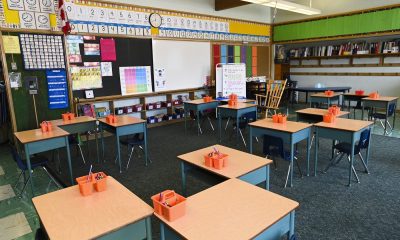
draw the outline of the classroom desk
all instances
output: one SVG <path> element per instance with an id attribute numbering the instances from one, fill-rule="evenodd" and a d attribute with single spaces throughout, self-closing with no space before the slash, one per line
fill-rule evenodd
<path id="1" fill-rule="evenodd" d="M 311 129 L 312 125 L 310 124 L 298 122 L 288 121 L 284 124 L 277 123 L 273 123 L 272 119 L 266 119 L 260 120 L 249 124 L 250 130 L 250 146 L 249 150 L 251 154 L 253 150 L 252 147 L 253 141 L 253 137 L 262 137 L 266 134 L 272 136 L 282 138 L 283 142 L 290 145 L 290 152 L 291 156 L 290 163 L 291 168 L 290 173 L 290 186 L 293 186 L 292 182 L 293 176 L 293 161 L 295 144 L 303 140 L 307 139 L 307 176 L 309 176 L 309 163 L 310 151 L 309 149 L 311 137 Z"/>
<path id="2" fill-rule="evenodd" d="M 24 147 L 26 158 L 27 166 L 30 178 L 32 194 L 34 197 L 34 180 L 32 176 L 31 164 L 30 159 L 30 155 L 51 150 L 57 149 L 62 147 L 66 147 L 67 158 L 70 175 L 71 186 L 74 184 L 73 177 L 71 161 L 69 145 L 68 137 L 69 133 L 58 127 L 54 126 L 50 132 L 43 133 L 41 129 L 27 130 L 28 131 L 17 132 L 13 133 L 18 140 Z"/>
<path id="3" fill-rule="evenodd" d="M 71 134 L 78 134 L 83 133 L 83 132 L 94 131 L 95 138 L 96 142 L 96 153 L 98 163 L 99 161 L 99 151 L 98 147 L 97 126 L 97 120 L 94 118 L 86 116 L 78 116 L 80 117 L 76 117 L 72 120 L 63 121 L 62 119 L 50 121 L 51 122 L 53 126 L 57 126 Z M 89 151 L 89 140 L 87 137 L 88 147 L 88 153 Z"/>
<path id="4" fill-rule="evenodd" d="M 351 87 L 346 87 L 325 87 L 321 88 L 311 87 L 304 87 L 288 88 L 289 91 L 298 92 L 305 92 L 306 94 L 306 102 L 308 105 L 308 98 L 309 92 L 323 92 L 329 90 L 336 92 L 340 92 L 345 93 L 350 91 Z"/>
<path id="5" fill-rule="evenodd" d="M 387 119 L 388 118 L 389 110 L 389 105 L 394 102 L 395 106 L 393 116 L 393 122 L 392 129 L 394 129 L 396 117 L 396 110 L 398 97 L 391 97 L 383 96 L 376 99 L 367 97 L 362 99 L 362 119 L 364 119 L 364 109 L 365 107 L 376 108 L 381 108 L 385 109 L 386 115 Z M 385 120 L 384 129 L 384 135 L 386 135 L 387 126 L 387 122 Z"/>
<path id="6" fill-rule="evenodd" d="M 189 101 L 184 102 L 184 108 L 185 118 L 184 116 L 185 122 L 185 134 L 187 130 L 187 117 L 190 117 L 190 111 L 192 110 L 196 114 L 197 128 L 197 135 L 201 134 L 200 133 L 200 112 L 205 110 L 212 109 L 216 109 L 219 104 L 219 101 L 215 100 L 211 100 L 210 102 L 206 102 L 205 103 L 203 99 L 199 99 L 195 100 Z"/>
<path id="7" fill-rule="evenodd" d="M 344 106 L 347 100 L 348 104 L 347 105 L 348 108 L 348 111 L 350 111 L 351 103 L 352 101 L 357 102 L 357 105 L 359 102 L 360 104 L 362 99 L 368 97 L 368 95 L 362 94 L 364 95 L 360 95 L 353 93 L 344 93 L 343 95 L 342 93 L 343 99 L 342 105 Z M 350 117 L 350 114 L 349 113 L 348 118 Z"/>
<path id="8" fill-rule="evenodd" d="M 103 240 L 110 239 L 152 239 L 151 234 L 151 218 L 153 211 L 151 207 L 117 181 L 112 177 L 108 175 L 107 184 L 107 190 L 102 192 L 93 192 L 93 194 L 85 197 L 81 196 L 78 185 L 63 189 L 33 198 L 32 200 L 43 227 L 50 239 L 64 240 L 75 239 L 99 239 Z"/>
<path id="9" fill-rule="evenodd" d="M 214 145 L 209 147 L 208 147 L 178 156 L 181 162 L 182 187 L 184 196 L 186 193 L 186 171 L 192 166 L 201 168 L 213 174 L 221 176 L 228 179 L 237 178 L 252 184 L 256 185 L 265 181 L 265 188 L 269 191 L 269 166 L 272 162 L 271 160 L 237 150 L 219 145 Z M 213 147 L 217 148 L 222 153 L 229 155 L 227 166 L 219 170 L 211 167 L 207 167 L 204 163 L 204 156 L 213 151 Z"/>
<path id="10" fill-rule="evenodd" d="M 238 98 L 237 101 L 239 103 L 252 103 L 256 104 L 256 100 L 252 99 L 250 99 Z M 220 101 L 222 103 L 227 103 L 229 100 L 229 98 L 216 98 L 216 100 Z"/>
<path id="11" fill-rule="evenodd" d="M 122 163 L 120 149 L 120 143 L 119 138 L 122 136 L 131 135 L 137 133 L 143 133 L 144 137 L 145 149 L 145 160 L 147 165 L 148 158 L 147 135 L 147 123 L 145 120 L 125 115 L 120 116 L 116 116 L 118 122 L 114 123 L 108 123 L 105 118 L 99 119 L 99 126 L 101 135 L 102 143 L 102 147 L 103 159 L 104 157 L 104 144 L 103 131 L 105 130 L 112 133 L 116 135 L 116 140 L 117 156 L 119 163 L 120 173 L 122 173 Z"/>
<path id="12" fill-rule="evenodd" d="M 315 123 L 323 121 L 323 116 L 329 113 L 330 112 L 326 109 L 312 108 L 306 108 L 296 111 L 297 119 L 298 122 L 300 122 Z M 345 111 L 339 111 L 341 112 L 335 116 L 338 117 L 342 117 L 349 114 L 349 112 Z"/>
<path id="13" fill-rule="evenodd" d="M 235 118 L 236 120 L 236 143 L 238 143 L 239 135 L 239 120 L 242 115 L 251 112 L 256 112 L 257 110 L 257 105 L 255 104 L 244 103 L 238 102 L 239 103 L 235 106 L 223 105 L 218 106 L 217 111 L 218 109 L 218 114 L 219 134 L 219 140 L 221 143 L 222 127 L 222 117 L 228 117 L 227 124 L 228 125 L 230 117 L 231 118 Z M 254 115 L 257 117 L 257 114 Z"/>
<path id="14" fill-rule="evenodd" d="M 210 240 L 233 239 L 251 239 L 276 240 L 287 234 L 289 239 L 294 235 L 295 219 L 295 211 L 299 203 L 282 196 L 276 194 L 262 189 L 237 179 L 231 179 L 226 181 L 187 198 L 186 203 L 186 214 L 170 223 L 161 216 L 155 213 L 155 216 L 160 219 L 161 239 L 181 239 L 200 240 L 205 239 Z"/>
<path id="15" fill-rule="evenodd" d="M 325 138 L 335 140 L 342 142 L 346 142 L 351 144 L 353 150 L 350 155 L 349 173 L 349 177 L 348 186 L 351 186 L 352 169 L 353 165 L 354 157 L 354 150 L 356 142 L 359 141 L 361 132 L 366 129 L 373 127 L 373 122 L 341 118 L 337 118 L 335 123 L 328 123 L 322 122 L 314 124 L 316 141 L 315 148 L 314 171 L 314 176 L 318 175 L 317 174 L 318 150 L 319 138 Z M 369 154 L 370 150 L 371 142 L 370 142 L 367 149 L 366 158 L 366 165 L 368 165 Z M 371 138 L 371 136 L 368 137 Z"/>
<path id="16" fill-rule="evenodd" d="M 310 107 L 312 107 L 312 105 L 314 102 L 317 103 L 325 103 L 329 106 L 328 107 L 332 104 L 333 101 L 337 101 L 337 105 L 339 105 L 340 101 L 340 95 L 342 95 L 338 93 L 334 93 L 332 96 L 328 96 L 323 93 L 318 93 L 310 96 Z"/>

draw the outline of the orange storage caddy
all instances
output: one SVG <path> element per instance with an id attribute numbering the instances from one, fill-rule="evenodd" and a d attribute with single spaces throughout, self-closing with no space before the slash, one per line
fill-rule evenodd
<path id="1" fill-rule="evenodd" d="M 329 113 L 333 114 L 334 115 L 338 115 L 340 112 L 340 107 L 339 107 L 335 105 L 332 106 L 328 108 Z"/>
<path id="2" fill-rule="evenodd" d="M 231 106 L 237 106 L 237 100 L 229 99 L 228 101 L 228 105 Z"/>
<path id="3" fill-rule="evenodd" d="M 356 90 L 355 93 L 357 95 L 364 95 L 364 90 Z"/>
<path id="4" fill-rule="evenodd" d="M 374 99 L 378 99 L 379 97 L 379 96 L 378 92 L 373 92 L 369 94 L 369 97 Z"/>
<path id="5" fill-rule="evenodd" d="M 323 122 L 328 123 L 334 123 L 336 118 L 335 115 L 328 113 L 330 114 L 327 114 L 323 116 Z"/>
<path id="6" fill-rule="evenodd" d="M 172 190 L 166 190 L 162 192 L 151 197 L 153 204 L 154 211 L 159 215 L 160 215 L 169 221 L 173 221 L 185 215 L 186 209 L 186 198 L 176 193 Z"/>
<path id="7" fill-rule="evenodd" d="M 93 176 L 94 187 L 97 192 L 101 192 L 106 190 L 107 188 L 107 175 L 103 172 L 97 172 L 99 173 L 95 173 L 91 176 Z"/>
<path id="8" fill-rule="evenodd" d="M 323 93 L 327 96 L 333 96 L 334 92 L 330 90 L 328 90 Z"/>
<path id="9" fill-rule="evenodd" d="M 87 196 L 92 194 L 93 190 L 93 181 L 92 176 L 89 176 L 89 178 L 86 174 L 86 176 L 84 176 L 76 178 L 76 182 L 78 183 L 79 189 L 82 196 Z"/>
<path id="10" fill-rule="evenodd" d="M 221 169 L 224 167 L 226 167 L 228 163 L 228 156 L 227 154 L 211 152 L 211 153 L 208 154 L 204 156 L 204 164 L 208 167 L 212 167 L 220 170 Z"/>
<path id="11" fill-rule="evenodd" d="M 115 115 L 109 115 L 106 117 L 106 121 L 109 123 L 116 123 L 117 121 L 117 119 Z"/>
<path id="12" fill-rule="evenodd" d="M 274 123 L 279 123 L 279 115 L 277 114 L 276 114 L 272 115 L 273 124 Z"/>
<path id="13" fill-rule="evenodd" d="M 67 113 L 62 114 L 62 117 L 63 121 L 66 121 L 75 119 L 75 115 L 76 114 L 72 113 L 67 112 Z"/>
<path id="14" fill-rule="evenodd" d="M 41 129 L 43 133 L 52 131 L 52 126 L 51 122 L 45 121 L 43 121 L 40 125 Z"/>
<path id="15" fill-rule="evenodd" d="M 283 124 L 287 122 L 287 117 L 288 116 L 284 115 L 279 114 L 278 117 L 278 123 L 282 123 Z"/>
<path id="16" fill-rule="evenodd" d="M 204 96 L 206 97 L 203 97 L 204 102 L 210 102 L 212 99 L 212 97 L 208 96 Z"/>

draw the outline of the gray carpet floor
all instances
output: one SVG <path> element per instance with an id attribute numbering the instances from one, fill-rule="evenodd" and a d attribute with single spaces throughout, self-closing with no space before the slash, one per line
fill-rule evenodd
<path id="1" fill-rule="evenodd" d="M 346 186 L 348 179 L 348 164 L 344 160 L 324 174 L 321 171 L 329 161 L 331 141 L 321 139 L 320 144 L 319 166 L 317 178 L 313 176 L 300 178 L 296 168 L 293 188 L 283 188 L 288 164 L 280 159 L 277 170 L 271 169 L 271 191 L 300 202 L 300 206 L 296 213 L 295 228 L 297 239 L 396 239 L 400 228 L 400 160 L 399 154 L 400 139 L 373 135 L 369 167 L 371 174 L 364 174 L 362 164 L 358 161 L 354 164 L 358 171 L 361 183 L 355 183 L 350 187 Z M 211 131 L 207 123 L 203 125 L 204 134 L 197 137 L 196 130 L 193 126 L 185 136 L 183 123 L 148 129 L 149 151 L 152 162 L 148 167 L 144 166 L 144 158 L 136 155 L 129 168 L 120 175 L 118 167 L 114 164 L 115 154 L 115 137 L 109 137 L 105 139 L 106 145 L 105 163 L 94 162 L 94 171 L 103 171 L 112 176 L 145 201 L 151 205 L 151 196 L 165 189 L 173 189 L 181 193 L 180 165 L 176 156 L 217 143 L 217 134 Z M 225 180 L 218 177 L 210 175 L 201 170 L 191 170 L 187 178 L 188 196 L 196 193 Z M 86 175 L 90 164 L 83 165 L 77 154 L 76 149 L 72 148 L 74 176 Z M 245 151 L 244 145 L 240 142 L 237 147 L 230 127 L 225 133 L 221 144 Z M 306 164 L 305 157 L 305 142 L 299 144 L 299 160 L 304 172 Z M 152 222 L 152 228 L 154 239 L 159 239 L 159 222 L 153 217 Z M 68 170 L 65 161 L 61 161 L 63 170 L 60 177 L 64 182 L 68 182 L 67 174 Z M 255 154 L 262 156 L 262 143 L 255 143 Z M 122 149 L 123 163 L 125 166 L 128 154 L 125 145 Z"/>

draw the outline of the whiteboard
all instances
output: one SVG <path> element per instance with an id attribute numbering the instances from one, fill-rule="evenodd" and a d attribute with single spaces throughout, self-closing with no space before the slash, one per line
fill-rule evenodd
<path id="1" fill-rule="evenodd" d="M 156 92 L 202 87 L 206 81 L 206 77 L 210 75 L 211 63 L 211 47 L 210 42 L 179 41 L 163 40 L 153 40 L 152 42 L 153 52 L 154 80 L 154 88 Z"/>

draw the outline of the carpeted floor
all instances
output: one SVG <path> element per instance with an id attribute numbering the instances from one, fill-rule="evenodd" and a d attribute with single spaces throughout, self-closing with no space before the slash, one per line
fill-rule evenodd
<path id="1" fill-rule="evenodd" d="M 322 174 L 320 170 L 325 167 L 329 160 L 331 140 L 320 140 L 319 170 L 317 178 L 313 176 L 300 178 L 296 168 L 293 188 L 283 188 L 288 162 L 278 161 L 278 170 L 271 170 L 271 191 L 300 202 L 300 207 L 296 213 L 296 235 L 301 239 L 395 239 L 400 227 L 400 189 L 397 185 L 400 181 L 400 170 L 399 153 L 400 139 L 373 135 L 370 162 L 370 175 L 364 174 L 361 163 L 357 161 L 355 167 L 359 170 L 360 184 L 354 183 L 351 188 L 346 186 L 348 178 L 348 166 L 345 160 L 330 169 L 327 174 Z M 196 128 L 191 128 L 185 136 L 183 123 L 148 129 L 150 157 L 152 162 L 148 167 L 144 166 L 144 159 L 136 156 L 129 169 L 120 174 L 117 167 L 114 163 L 115 155 L 115 137 L 106 138 L 106 150 L 105 163 L 94 163 L 94 171 L 103 171 L 115 178 L 137 195 L 151 205 L 150 196 L 166 189 L 173 189 L 181 193 L 180 166 L 176 156 L 185 153 L 217 143 L 216 134 L 211 131 L 208 125 L 203 125 L 204 135 L 196 136 Z M 224 180 L 206 173 L 200 170 L 192 170 L 187 179 L 188 195 L 192 195 Z M 76 149 L 72 148 L 74 176 L 86 175 L 90 165 L 83 166 L 82 162 L 77 154 Z M 233 140 L 235 135 L 230 136 L 232 129 L 228 129 L 221 144 L 245 151 L 243 144 L 237 146 Z M 299 161 L 305 173 L 305 143 L 300 143 L 299 148 Z M 152 228 L 154 239 L 159 239 L 159 222 L 153 217 L 152 222 Z M 67 164 L 62 160 L 62 170 L 61 179 L 67 183 Z M 262 155 L 262 143 L 255 143 L 255 154 Z M 126 165 L 127 157 L 127 149 L 123 146 L 123 164 Z"/>

